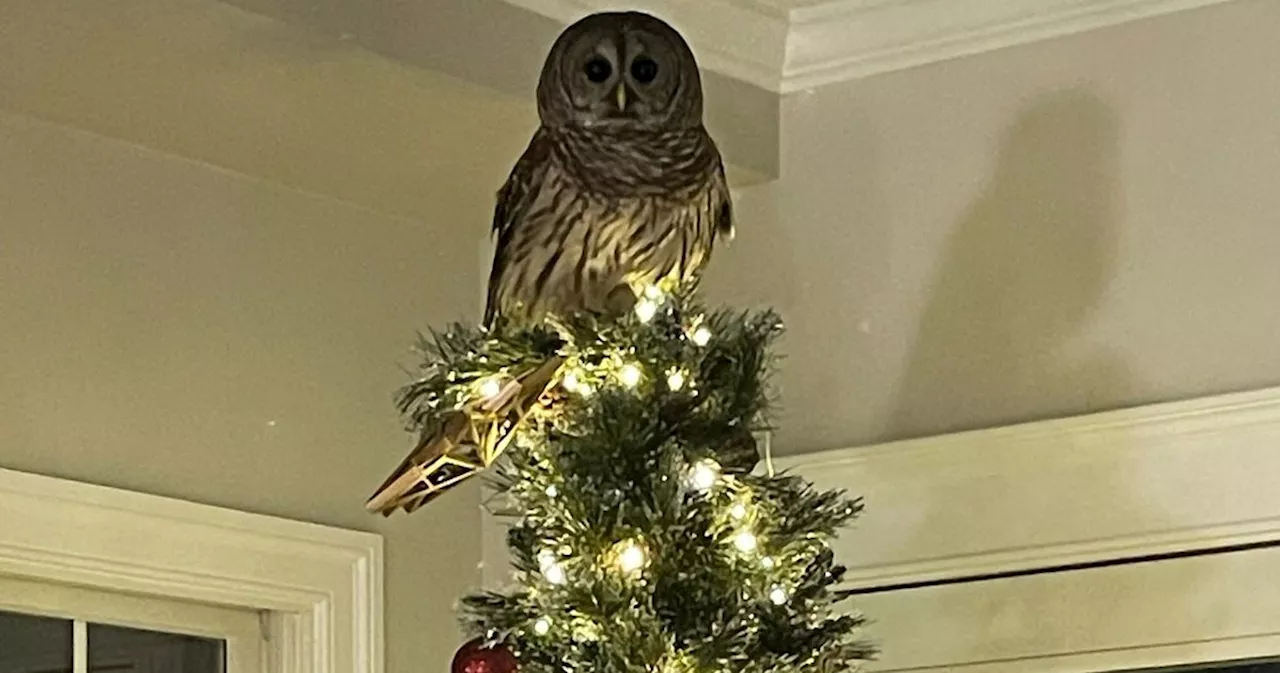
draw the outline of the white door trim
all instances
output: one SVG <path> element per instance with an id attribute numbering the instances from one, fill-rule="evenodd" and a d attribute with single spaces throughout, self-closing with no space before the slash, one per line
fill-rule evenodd
<path id="1" fill-rule="evenodd" d="M 269 615 L 268 670 L 274 673 L 383 673 L 382 585 L 383 559 L 382 538 L 377 535 L 276 518 L 15 471 L 0 469 L 0 575 L 263 611 Z"/>

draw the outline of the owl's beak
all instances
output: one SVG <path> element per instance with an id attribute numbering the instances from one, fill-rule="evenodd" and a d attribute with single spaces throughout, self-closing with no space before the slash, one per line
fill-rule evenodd
<path id="1" fill-rule="evenodd" d="M 619 83 L 616 93 L 617 108 L 620 113 L 626 110 L 626 99 L 627 97 L 625 84 Z"/>

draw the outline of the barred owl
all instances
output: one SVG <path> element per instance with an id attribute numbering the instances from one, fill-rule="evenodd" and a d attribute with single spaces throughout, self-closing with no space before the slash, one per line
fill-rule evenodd
<path id="1" fill-rule="evenodd" d="M 538 128 L 499 192 L 493 220 L 496 248 L 489 282 L 485 321 L 526 324 L 551 314 L 616 313 L 634 305 L 638 289 L 652 284 L 696 282 L 718 238 L 733 235 L 730 197 L 720 153 L 703 125 L 701 77 L 693 53 L 679 33 L 661 20 L 640 12 L 608 12 L 591 15 L 568 27 L 552 45 L 537 85 Z"/>

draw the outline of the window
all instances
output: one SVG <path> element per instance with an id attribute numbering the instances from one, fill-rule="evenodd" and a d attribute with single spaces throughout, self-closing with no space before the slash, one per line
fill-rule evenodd
<path id="1" fill-rule="evenodd" d="M 117 673 L 206 673 L 211 660 L 233 673 L 382 673 L 382 540 L 376 535 L 286 520 L 0 469 L 0 673 Z M 175 660 L 188 668 L 173 668 Z"/>
<path id="2" fill-rule="evenodd" d="M 261 673 L 263 647 L 261 621 L 256 612 L 52 584 L 0 577 L 0 673 Z"/>
<path id="3" fill-rule="evenodd" d="M 865 498 L 866 512 L 832 547 L 849 569 L 846 579 L 855 603 L 871 620 L 866 634 L 883 648 L 877 671 L 976 673 L 1280 673 L 1280 613 L 1280 461 L 1280 387 L 1017 426 L 790 457 L 780 464 L 824 487 L 844 488 Z"/>

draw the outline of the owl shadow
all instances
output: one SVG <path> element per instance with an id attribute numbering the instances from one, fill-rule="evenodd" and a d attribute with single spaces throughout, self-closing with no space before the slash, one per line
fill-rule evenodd
<path id="1" fill-rule="evenodd" d="M 1108 104 L 1085 90 L 1070 89 L 1044 94 L 1028 103 L 1005 134 L 991 181 L 950 234 L 914 339 L 887 434 L 896 437 L 930 435 L 1090 412 L 1103 403 L 1126 398 L 1131 376 L 1124 363 L 1103 346 L 1087 343 L 1086 329 L 1114 274 L 1119 233 L 1118 122 Z"/>
<path id="2" fill-rule="evenodd" d="M 1122 219 L 1119 169 L 1121 122 L 1106 101 L 1082 88 L 1043 93 L 1027 102 L 1004 134 L 991 179 L 948 237 L 917 331 L 886 434 L 905 439 L 1091 413 L 1125 405 L 1138 382 L 1121 357 L 1089 336 L 1088 329 L 1116 271 Z M 938 610 L 957 603 L 971 608 L 975 651 L 955 655 L 977 662 L 996 652 L 1032 651 L 1059 655 L 1097 644 L 1096 634 L 1122 633 L 1133 612 L 1122 608 L 1144 600 L 1142 565 L 1104 581 L 1109 595 L 1099 599 L 1088 629 L 1082 629 L 1068 600 L 1045 606 L 1043 588 L 1078 584 L 1083 574 L 1122 572 L 1111 568 L 1064 570 L 1059 574 L 984 581 L 1004 583 L 1005 591 L 960 585 L 907 589 Z M 1124 437 L 1116 437 L 1113 453 L 1067 469 L 1086 469 L 1091 484 L 1087 494 L 1020 488 L 1027 475 L 1002 473 L 1007 464 L 974 465 L 975 474 L 991 491 L 1017 492 L 1023 515 L 995 519 L 990 511 L 962 512 L 975 521 L 963 530 L 991 529 L 994 540 L 952 540 L 949 551 L 960 555 L 1044 544 L 1043 530 L 1057 530 L 1058 512 L 1074 511 L 1073 520 L 1113 518 L 1152 532 L 1180 525 L 1167 510 L 1151 499 L 1152 486 L 1140 472 L 1125 469 Z M 909 555 L 937 549 L 937 540 L 956 520 L 955 503 L 946 498 L 944 481 L 932 482 L 937 488 L 921 490 L 918 515 L 895 542 Z M 1169 609 L 1185 611 L 1209 628 L 1228 622 L 1232 616 L 1196 597 L 1206 579 L 1195 568 L 1181 566 L 1177 571 L 1184 593 L 1169 599 Z M 955 593 L 976 591 L 982 600 L 956 600 Z M 878 516 L 874 498 L 869 498 L 867 518 Z M 1072 536 L 1086 540 L 1090 530 L 1078 529 Z M 894 646 L 907 649 L 923 644 L 897 642 Z"/>

